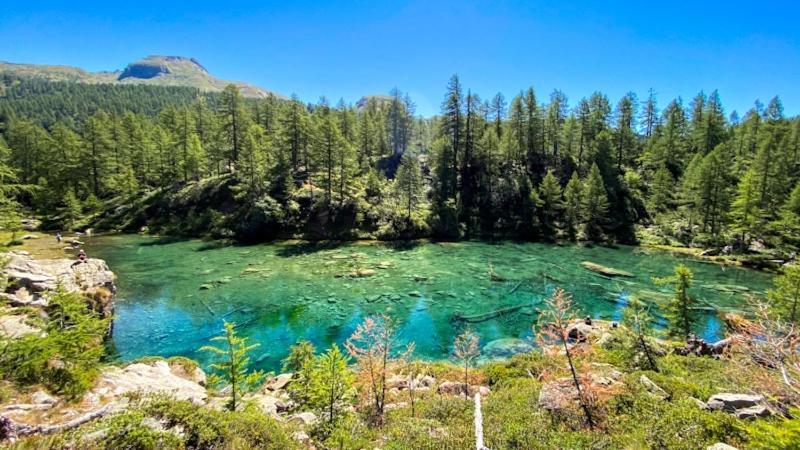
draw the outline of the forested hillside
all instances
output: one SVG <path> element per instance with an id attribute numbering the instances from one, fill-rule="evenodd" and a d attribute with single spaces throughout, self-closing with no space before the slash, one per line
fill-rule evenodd
<path id="1" fill-rule="evenodd" d="M 785 117 L 779 98 L 756 104 L 742 116 L 726 113 L 717 92 L 661 102 L 651 92 L 644 100 L 631 93 L 615 102 L 599 92 L 571 103 L 560 90 L 539 98 L 531 87 L 507 102 L 500 93 L 486 100 L 467 90 L 455 75 L 447 85 L 440 115 L 432 119 L 415 118 L 413 100 L 396 89 L 387 100 L 374 98 L 354 106 L 340 102 L 334 107 L 324 98 L 315 104 L 275 98 L 245 100 L 233 85 L 217 97 L 200 96 L 190 89 L 51 84 L 31 81 L 6 83 L 0 105 L 8 154 L 3 163 L 12 168 L 21 187 L 15 198 L 39 213 L 57 217 L 63 226 L 79 223 L 82 217 L 97 217 L 113 228 L 149 223 L 147 215 L 158 211 L 161 231 L 170 231 L 169 224 L 190 224 L 171 231 L 262 239 L 277 236 L 399 238 L 429 236 L 448 238 L 580 239 L 634 243 L 644 235 L 662 243 L 746 250 L 754 242 L 789 253 L 797 247 L 800 230 L 800 119 Z M 140 208 L 117 208 L 131 202 Z M 117 210 L 110 214 L 108 198 Z"/>

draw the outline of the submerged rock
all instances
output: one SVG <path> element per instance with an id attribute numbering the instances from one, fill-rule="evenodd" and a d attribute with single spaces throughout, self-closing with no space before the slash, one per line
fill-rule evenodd
<path id="1" fill-rule="evenodd" d="M 530 342 L 522 339 L 512 338 L 505 338 L 491 341 L 484 346 L 482 352 L 485 356 L 503 358 L 512 356 L 516 354 L 529 352 L 534 349 L 534 345 Z"/>

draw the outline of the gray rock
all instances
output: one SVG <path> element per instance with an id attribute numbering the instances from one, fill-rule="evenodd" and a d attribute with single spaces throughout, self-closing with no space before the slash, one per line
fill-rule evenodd
<path id="1" fill-rule="evenodd" d="M 737 409 L 734 413 L 735 416 L 740 419 L 752 419 L 771 416 L 772 414 L 771 410 L 764 404 L 754 406 L 740 409 Z"/>
<path id="2" fill-rule="evenodd" d="M 732 393 L 717 393 L 719 394 L 712 395 L 707 402 L 709 409 L 714 410 L 720 410 L 728 412 L 733 412 L 739 409 L 753 407 L 764 403 L 764 397 L 759 395 L 742 394 Z"/>
<path id="3" fill-rule="evenodd" d="M 302 426 L 312 426 L 317 423 L 318 419 L 314 413 L 310 412 L 303 412 L 291 415 L 286 421 L 291 424 L 296 424 Z"/>
<path id="4" fill-rule="evenodd" d="M 264 385 L 264 389 L 270 391 L 277 391 L 282 390 L 288 385 L 289 385 L 293 378 L 293 373 L 282 373 L 268 380 Z"/>
<path id="5" fill-rule="evenodd" d="M 707 447 L 706 446 L 706 450 L 738 450 L 737 448 L 724 443 L 716 443 Z"/>
<path id="6" fill-rule="evenodd" d="M 57 399 L 43 391 L 39 390 L 32 395 L 31 399 L 33 403 L 38 404 L 42 404 L 53 405 L 57 403 Z"/>
<path id="7" fill-rule="evenodd" d="M 694 397 L 689 397 L 689 399 L 693 401 L 698 407 L 699 408 L 705 410 L 709 409 L 708 405 L 704 402 L 701 400 Z"/>
<path id="8" fill-rule="evenodd" d="M 666 400 L 670 398 L 670 394 L 656 384 L 645 375 L 641 375 L 639 380 L 642 385 L 646 388 L 646 390 L 655 396 L 661 398 L 662 400 Z"/>

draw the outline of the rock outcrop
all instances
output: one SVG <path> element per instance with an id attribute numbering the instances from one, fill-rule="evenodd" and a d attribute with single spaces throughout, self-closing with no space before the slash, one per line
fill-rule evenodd
<path id="1" fill-rule="evenodd" d="M 180 400 L 187 400 L 197 404 L 205 404 L 208 395 L 204 386 L 200 382 L 205 380 L 205 374 L 198 367 L 189 374 L 182 365 L 168 363 L 162 359 L 151 363 L 136 363 L 123 367 L 108 367 L 103 370 L 92 390 L 86 394 L 85 399 L 89 404 L 95 404 L 113 402 L 129 393 L 154 394 L 165 394 Z"/>
<path id="2" fill-rule="evenodd" d="M 115 292 L 115 276 L 102 259 L 87 259 L 83 262 L 69 259 L 34 259 L 25 252 L 0 253 L 0 258 L 7 259 L 7 264 L 0 271 L 0 276 L 8 279 L 8 286 L 2 296 L 12 306 L 46 306 L 48 298 L 58 287 L 68 292 L 78 292 L 87 296 L 93 309 L 109 318 L 113 313 L 113 296 Z"/>

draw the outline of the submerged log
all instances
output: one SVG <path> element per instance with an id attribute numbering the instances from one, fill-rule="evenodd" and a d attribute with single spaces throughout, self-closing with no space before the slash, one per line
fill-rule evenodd
<path id="1" fill-rule="evenodd" d="M 462 321 L 472 323 L 476 323 L 485 321 L 490 320 L 499 316 L 515 312 L 524 307 L 529 305 L 525 304 L 520 305 L 512 306 L 481 314 L 469 316 L 464 316 L 459 313 L 454 314 L 453 318 L 457 321 Z"/>
<path id="2" fill-rule="evenodd" d="M 595 263 L 588 261 L 584 261 L 580 264 L 588 270 L 610 277 L 626 277 L 631 278 L 636 276 L 632 273 L 613 268 L 608 267 Z"/>

